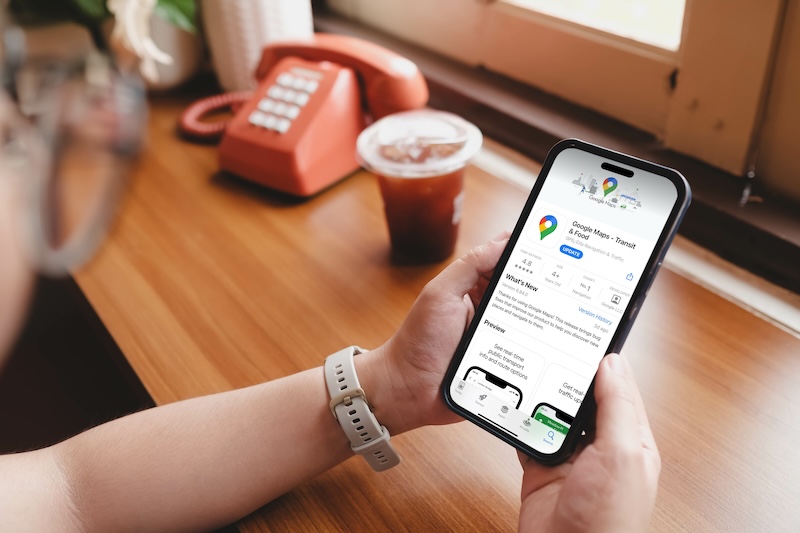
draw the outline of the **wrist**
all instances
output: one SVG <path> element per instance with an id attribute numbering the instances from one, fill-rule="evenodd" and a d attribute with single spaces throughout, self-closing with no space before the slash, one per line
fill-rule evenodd
<path id="1" fill-rule="evenodd" d="M 359 380 L 378 421 L 388 429 L 393 436 L 424 425 L 423 412 L 415 407 L 415 394 L 406 387 L 397 371 L 392 369 L 386 353 L 386 344 L 362 354 L 355 357 L 354 361 Z"/>

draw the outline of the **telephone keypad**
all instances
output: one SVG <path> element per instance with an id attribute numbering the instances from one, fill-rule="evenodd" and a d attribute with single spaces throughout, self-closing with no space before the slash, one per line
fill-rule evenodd
<path id="1" fill-rule="evenodd" d="M 293 121 L 300 115 L 301 108 L 309 102 L 311 96 L 319 87 L 319 81 L 287 72 L 283 72 L 277 78 L 275 84 L 269 87 L 265 97 L 260 100 L 257 105 L 257 110 L 251 113 L 248 119 L 249 123 L 255 126 L 265 128 L 283 134 L 289 130 Z"/>

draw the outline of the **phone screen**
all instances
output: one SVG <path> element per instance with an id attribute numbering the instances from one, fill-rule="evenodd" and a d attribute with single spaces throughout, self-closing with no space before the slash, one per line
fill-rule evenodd
<path id="1" fill-rule="evenodd" d="M 468 383 L 484 391 L 484 394 L 478 396 L 478 402 L 483 401 L 490 395 L 495 398 L 514 408 L 518 408 L 521 402 L 521 392 L 517 387 L 478 367 L 471 367 L 464 377 L 462 388 Z"/>
<path id="2" fill-rule="evenodd" d="M 558 449 L 562 446 L 574 418 L 546 403 L 540 403 L 534 410 L 532 416 L 532 421 L 523 420 L 523 424 L 531 428 L 531 432 L 537 440 L 541 440 L 544 446 Z"/>
<path id="3" fill-rule="evenodd" d="M 614 335 L 631 320 L 657 267 L 653 267 L 677 226 L 678 212 L 688 204 L 688 191 L 664 176 L 584 149 L 568 147 L 560 151 L 540 175 L 541 186 L 534 200 L 525 207 L 530 216 L 517 227 L 505 256 L 500 264 L 452 364 L 457 366 L 449 383 L 446 379 L 446 401 L 468 417 L 512 442 L 545 455 L 560 451 L 572 423 L 589 390 L 600 361 L 610 348 L 620 349 Z M 457 378 L 477 367 L 521 391 L 518 407 L 507 410 L 508 398 L 492 394 L 479 402 L 485 388 L 469 380 L 461 386 Z"/>

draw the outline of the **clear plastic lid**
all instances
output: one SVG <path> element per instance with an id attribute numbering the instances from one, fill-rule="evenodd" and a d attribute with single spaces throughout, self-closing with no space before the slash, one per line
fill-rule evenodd
<path id="1" fill-rule="evenodd" d="M 451 113 L 426 109 L 395 113 L 376 121 L 360 134 L 357 141 L 357 157 L 364 168 L 384 176 L 418 178 L 442 175 L 458 170 L 464 166 L 477 154 L 482 144 L 482 135 L 479 129 L 469 122 Z"/>

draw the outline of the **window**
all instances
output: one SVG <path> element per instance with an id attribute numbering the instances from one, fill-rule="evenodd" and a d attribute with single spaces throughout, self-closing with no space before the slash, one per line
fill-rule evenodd
<path id="1" fill-rule="evenodd" d="M 775 38 L 785 7 L 784 0 L 685 0 L 643 0 L 410 0 L 328 0 L 328 5 L 339 13 L 406 40 L 411 41 L 471 65 L 481 65 L 654 134 L 669 147 L 715 165 L 735 175 L 744 175 L 748 163 L 754 134 L 758 127 L 762 97 L 766 90 Z"/>
<path id="2" fill-rule="evenodd" d="M 515 0 L 510 3 L 571 22 L 672 51 L 677 51 L 680 45 L 684 16 L 685 0 Z"/>

